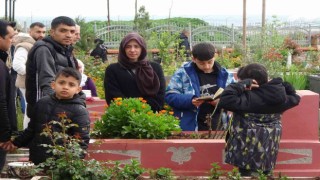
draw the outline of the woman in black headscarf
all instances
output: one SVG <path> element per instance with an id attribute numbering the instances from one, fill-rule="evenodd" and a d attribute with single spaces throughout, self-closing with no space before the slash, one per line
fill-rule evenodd
<path id="1" fill-rule="evenodd" d="M 164 104 L 165 84 L 165 80 L 162 69 L 160 65 L 154 62 L 148 61 L 146 58 L 147 54 L 147 50 L 145 41 L 139 34 L 135 33 L 128 33 L 123 39 L 120 44 L 119 50 L 118 61 L 117 63 L 111 64 L 106 68 L 104 81 L 105 95 L 106 100 L 108 104 L 115 98 L 120 97 L 124 98 L 137 97 L 141 97 L 146 100 L 151 107 L 153 111 L 158 111 L 162 109 Z"/>

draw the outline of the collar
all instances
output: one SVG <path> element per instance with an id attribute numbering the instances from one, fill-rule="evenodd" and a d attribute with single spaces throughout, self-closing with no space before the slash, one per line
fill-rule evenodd
<path id="1" fill-rule="evenodd" d="M 210 75 L 211 73 L 214 74 L 218 73 L 220 70 L 221 66 L 215 61 L 213 67 L 212 66 L 213 70 L 210 74 L 209 72 Z M 192 62 L 192 64 L 194 67 L 196 71 L 196 72 L 203 73 L 205 73 L 200 69 L 199 69 L 197 65 L 195 64 L 197 63 Z M 205 74 L 207 74 L 206 72 Z"/>
<path id="2" fill-rule="evenodd" d="M 51 36 L 46 36 L 48 37 L 43 38 L 43 41 L 47 42 L 52 44 L 55 50 L 60 53 L 68 56 L 71 56 L 73 49 L 73 47 L 71 46 L 64 46 L 54 40 L 53 40 Z"/>
<path id="3" fill-rule="evenodd" d="M 6 62 L 8 57 L 8 53 L 6 51 L 0 50 L 0 59 L 1 59 L 5 62 Z"/>

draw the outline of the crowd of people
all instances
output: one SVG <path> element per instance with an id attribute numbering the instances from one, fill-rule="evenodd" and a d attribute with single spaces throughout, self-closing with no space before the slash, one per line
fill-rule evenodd
<path id="1" fill-rule="evenodd" d="M 174 115 L 180 119 L 180 126 L 183 131 L 202 131 L 210 129 L 217 130 L 222 129 L 219 125 L 221 120 L 220 113 L 233 114 L 233 120 L 230 124 L 226 140 L 225 161 L 239 168 L 241 175 L 247 176 L 260 170 L 267 174 L 271 172 L 275 165 L 281 134 L 281 113 L 299 104 L 300 98 L 289 83 L 283 82 L 281 78 L 269 79 L 267 69 L 259 64 L 250 64 L 239 69 L 237 74 L 238 80 L 215 60 L 216 50 L 212 43 L 202 42 L 195 45 L 191 49 L 189 44 L 183 43 L 191 59 L 179 68 L 172 76 L 167 87 L 161 64 L 147 60 L 147 46 L 144 38 L 134 31 L 126 35 L 122 40 L 119 47 L 118 62 L 110 64 L 105 71 L 104 86 L 106 103 L 110 104 L 114 98 L 143 97 L 155 112 L 162 110 L 165 102 L 173 108 Z M 82 61 L 76 58 L 73 52 L 73 47 L 80 39 L 80 26 L 76 25 L 74 20 L 65 16 L 59 16 L 52 20 L 49 35 L 45 36 L 46 29 L 42 23 L 35 23 L 31 24 L 29 33 L 15 33 L 15 24 L 4 20 L 0 20 L 0 123 L 0 171 L 6 160 L 6 152 L 22 147 L 30 147 L 30 160 L 37 165 L 53 155 L 46 153 L 47 148 L 39 145 L 45 143 L 51 143 L 49 139 L 40 135 L 44 125 L 51 121 L 59 121 L 58 114 L 64 113 L 78 127 L 73 127 L 68 133 L 72 135 L 79 135 L 82 140 L 81 147 L 86 151 L 90 137 L 90 119 L 85 103 L 86 97 L 82 90 L 91 90 L 92 96 L 97 96 L 94 84 L 90 78 L 84 74 L 84 65 Z M 26 108 L 24 120 L 24 130 L 14 138 L 10 138 L 16 129 L 12 122 L 16 119 L 15 101 L 10 97 L 15 96 L 16 90 L 12 87 L 18 87 L 26 101 Z M 7 66 L 8 52 L 13 44 L 15 48 L 13 55 L 13 70 Z M 218 99 L 212 100 L 201 99 L 202 96 L 212 96 L 221 88 L 225 89 Z M 13 80 L 11 76 L 12 71 L 17 71 L 17 79 Z M 53 127 L 53 131 L 59 131 L 58 127 Z M 188 36 L 184 33 L 182 39 Z M 102 43 L 97 41 L 97 47 Z"/>

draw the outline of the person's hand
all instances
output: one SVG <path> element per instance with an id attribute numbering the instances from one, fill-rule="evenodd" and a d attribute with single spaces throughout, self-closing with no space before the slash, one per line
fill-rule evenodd
<path id="1" fill-rule="evenodd" d="M 202 103 L 206 102 L 204 100 L 200 100 L 197 98 L 193 98 L 192 100 L 192 104 L 197 107 L 199 107 Z"/>
<path id="2" fill-rule="evenodd" d="M 296 94 L 295 88 L 289 83 L 288 82 L 284 82 L 282 83 L 285 88 L 286 94 L 291 95 Z"/>
<path id="3" fill-rule="evenodd" d="M 256 80 L 252 79 L 245 79 L 239 82 L 244 86 L 245 90 L 251 90 L 253 88 L 258 88 L 259 86 Z"/>
<path id="4" fill-rule="evenodd" d="M 213 101 L 209 101 L 207 102 L 213 106 L 216 106 L 218 103 L 220 99 L 219 97 L 218 99 L 216 99 Z"/>
<path id="5" fill-rule="evenodd" d="M 17 147 L 11 142 L 13 141 L 8 140 L 10 141 L 5 142 L 1 142 L 0 145 L 1 148 L 7 151 L 13 151 L 17 149 Z"/>

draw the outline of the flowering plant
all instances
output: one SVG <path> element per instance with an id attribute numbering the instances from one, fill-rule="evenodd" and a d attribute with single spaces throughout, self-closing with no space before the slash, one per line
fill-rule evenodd
<path id="1" fill-rule="evenodd" d="M 94 127 L 94 135 L 98 138 L 125 138 L 148 139 L 162 139 L 168 137 L 173 132 L 180 132 L 179 120 L 173 116 L 172 117 L 173 112 L 168 112 L 167 110 L 163 110 L 159 112 L 154 113 L 144 99 L 140 98 L 131 98 L 125 99 L 119 98 L 115 98 L 114 100 L 106 110 L 105 114 L 102 116 L 101 120 L 96 121 Z"/>

